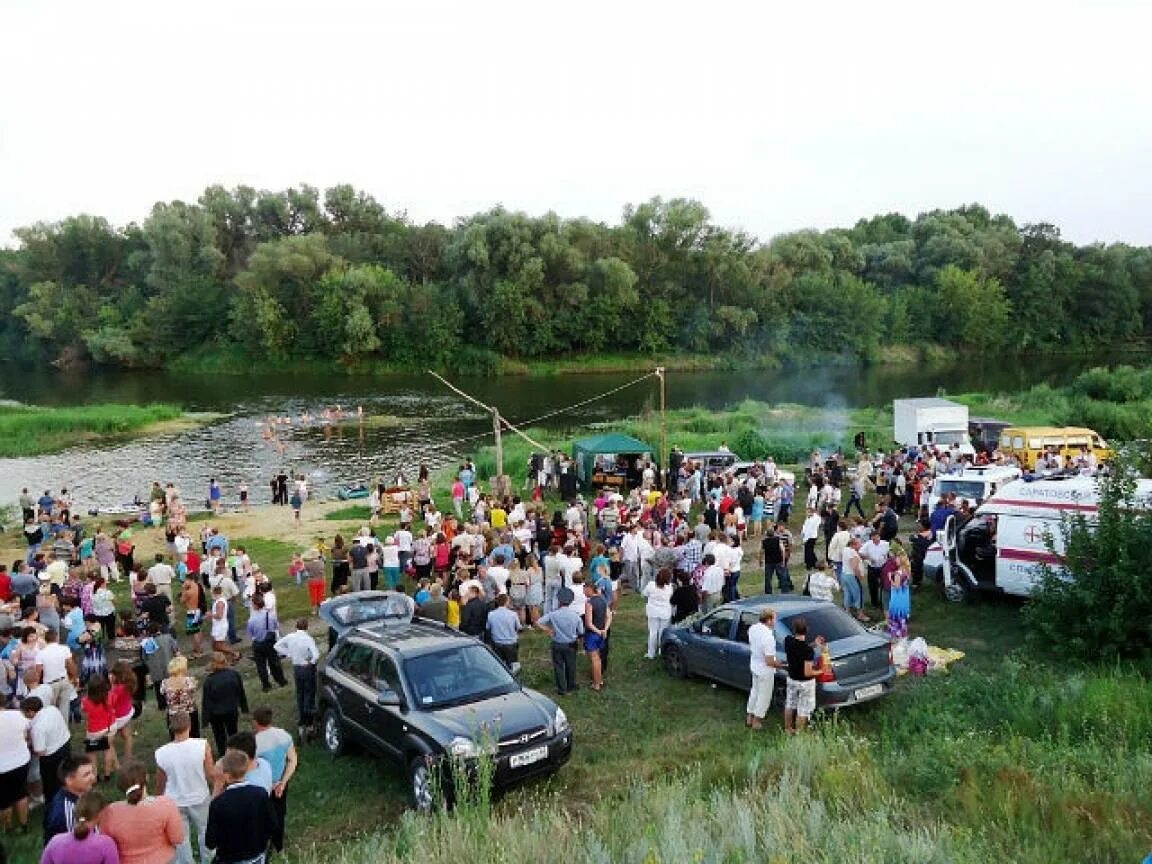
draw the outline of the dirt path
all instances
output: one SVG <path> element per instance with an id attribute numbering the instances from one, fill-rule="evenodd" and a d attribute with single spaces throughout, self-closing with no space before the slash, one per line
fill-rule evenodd
<path id="1" fill-rule="evenodd" d="M 251 507 L 248 512 L 224 511 L 217 517 L 207 520 L 207 524 L 217 527 L 230 538 L 249 537 L 273 539 L 304 549 L 314 544 L 318 537 L 323 537 L 330 543 L 335 532 L 348 524 L 325 519 L 325 514 L 360 502 L 327 501 L 306 503 L 302 509 L 300 523 L 294 521 L 291 507 L 267 505 Z M 137 525 L 133 531 L 137 561 L 148 560 L 158 552 L 168 553 L 162 528 L 147 528 Z M 9 563 L 24 556 L 27 548 L 19 528 L 0 534 L 0 559 Z M 114 516 L 93 517 L 85 516 L 82 520 L 87 533 L 91 536 L 100 526 L 114 528 Z M 205 522 L 191 521 L 188 526 L 195 542 Z"/>

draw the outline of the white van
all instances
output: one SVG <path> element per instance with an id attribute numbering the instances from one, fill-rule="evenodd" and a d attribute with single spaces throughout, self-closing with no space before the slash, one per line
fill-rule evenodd
<path id="1" fill-rule="evenodd" d="M 1097 481 L 1089 477 L 1053 477 L 1034 481 L 1013 483 L 979 507 L 971 520 L 956 532 L 951 522 L 941 538 L 945 554 L 942 572 L 946 594 L 951 599 L 960 599 L 968 591 L 987 590 L 1027 597 L 1035 583 L 1040 565 L 1061 566 L 1063 545 L 1062 516 L 1081 515 L 1094 522 L 1098 511 Z M 1152 480 L 1137 480 L 1135 495 L 1142 508 L 1152 506 Z"/>
<path id="2" fill-rule="evenodd" d="M 1022 474 L 1020 467 L 1010 466 L 989 465 L 983 466 L 968 467 L 962 473 L 941 475 L 936 478 L 928 502 L 929 513 L 934 512 L 938 501 L 946 494 L 955 493 L 957 506 L 963 500 L 973 507 L 977 507 L 996 494 L 1007 484 L 1019 479 Z"/>

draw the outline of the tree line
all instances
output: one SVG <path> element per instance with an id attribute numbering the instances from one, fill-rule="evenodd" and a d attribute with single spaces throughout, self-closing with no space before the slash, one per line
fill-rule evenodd
<path id="1" fill-rule="evenodd" d="M 542 358 L 564 353 L 699 353 L 751 360 L 807 361 L 835 354 L 877 360 L 894 344 L 985 350 L 1092 349 L 1142 337 L 1152 331 L 1152 248 L 1120 244 L 1075 246 L 1051 224 L 1017 224 L 976 204 L 910 217 L 894 213 L 861 220 L 849 229 L 796 231 L 765 241 L 712 224 L 708 209 L 694 200 L 657 198 L 625 207 L 620 225 L 494 209 L 458 220 L 455 225 L 417 224 L 349 185 L 321 191 L 308 185 L 279 192 L 209 186 L 196 202 L 157 203 L 144 223 L 115 227 L 103 218 L 83 215 L 17 229 L 18 248 L 0 252 L 0 357 L 34 363 L 82 360 L 123 367 L 167 367 L 180 358 L 223 351 L 255 361 L 316 360 L 489 371 L 503 358 Z"/>

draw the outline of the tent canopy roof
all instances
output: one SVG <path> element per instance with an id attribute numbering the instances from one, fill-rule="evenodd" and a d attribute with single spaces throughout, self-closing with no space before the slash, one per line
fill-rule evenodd
<path id="1" fill-rule="evenodd" d="M 623 453 L 648 453 L 653 452 L 652 446 L 630 436 L 620 433 L 606 433 L 604 434 L 583 439 L 574 442 L 574 450 L 582 450 L 586 452 L 618 454 Z"/>

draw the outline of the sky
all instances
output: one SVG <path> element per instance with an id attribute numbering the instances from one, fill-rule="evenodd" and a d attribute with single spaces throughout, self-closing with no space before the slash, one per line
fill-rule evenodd
<path id="1" fill-rule="evenodd" d="M 923 2 L 647 2 L 643 0 L 420 2 L 149 0 L 0 0 L 0 245 L 13 245 L 12 228 L 81 213 L 103 215 L 116 225 L 144 221 L 156 200 L 194 200 L 211 183 L 269 189 L 348 182 L 415 221 L 452 221 L 495 206 L 617 223 L 625 204 L 658 197 L 693 197 L 708 206 L 714 222 L 765 238 L 800 228 L 849 226 L 860 218 L 895 210 L 910 214 L 976 202 L 1025 222 L 1052 221 L 1070 241 L 1152 243 L 1152 0 L 1101 2 Z"/>

